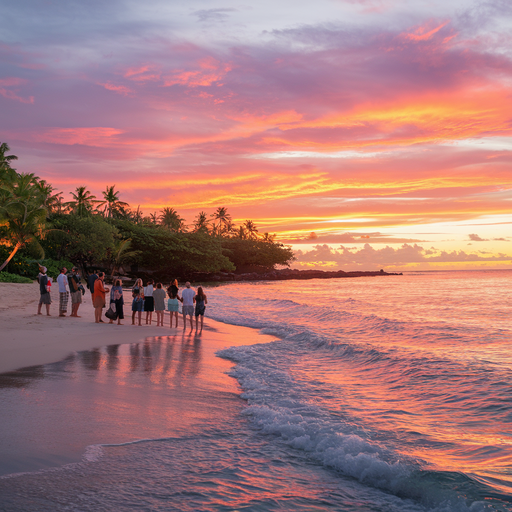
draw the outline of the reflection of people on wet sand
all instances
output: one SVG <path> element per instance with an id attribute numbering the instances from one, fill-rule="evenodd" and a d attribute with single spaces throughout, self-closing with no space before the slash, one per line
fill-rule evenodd
<path id="1" fill-rule="evenodd" d="M 198 327 L 198 321 L 200 316 L 201 326 L 201 332 L 203 328 L 204 315 L 207 302 L 208 304 L 206 295 L 205 295 L 201 286 L 199 286 L 197 292 L 193 300 L 195 304 L 196 331 L 197 333 Z"/>
<path id="2" fill-rule="evenodd" d="M 190 325 L 192 330 L 193 328 L 194 302 L 195 292 L 191 287 L 191 283 L 187 281 L 185 286 L 187 287 L 182 291 L 183 313 L 184 329 L 186 329 L 186 318 L 188 314 L 190 317 Z"/>

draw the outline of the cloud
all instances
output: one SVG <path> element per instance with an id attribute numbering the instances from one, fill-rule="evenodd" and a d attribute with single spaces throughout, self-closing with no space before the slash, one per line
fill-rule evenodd
<path id="1" fill-rule="evenodd" d="M 203 22 L 223 22 L 227 20 L 229 16 L 228 13 L 235 12 L 238 10 L 234 8 L 215 8 L 211 9 L 205 9 L 196 11 L 191 14 L 198 17 L 198 21 Z"/>
<path id="2" fill-rule="evenodd" d="M 128 87 L 121 85 L 117 85 L 110 83 L 112 82 L 109 82 L 105 83 L 100 83 L 97 85 L 102 85 L 105 89 L 116 92 L 122 95 L 127 96 L 133 94 L 133 90 Z"/>
<path id="3" fill-rule="evenodd" d="M 419 245 L 404 244 L 397 249 L 387 246 L 381 249 L 374 249 L 370 244 L 366 244 L 360 249 L 346 247 L 342 245 L 336 249 L 326 244 L 315 246 L 311 251 L 296 251 L 297 264 L 317 263 L 321 266 L 327 264 L 339 268 L 378 267 L 433 263 L 437 264 L 479 262 L 501 262 L 512 259 L 512 254 L 482 255 L 478 253 L 468 253 L 464 251 L 446 251 L 433 248 L 427 249 Z"/>
<path id="4" fill-rule="evenodd" d="M 376 243 L 397 244 L 425 242 L 425 240 L 402 238 L 396 238 L 391 235 L 384 235 L 379 232 L 375 232 L 368 234 L 362 234 L 357 232 L 333 233 L 324 233 L 318 234 L 312 231 L 308 236 L 304 237 L 297 235 L 293 237 L 283 237 L 279 239 L 283 243 L 295 245 L 316 243 L 321 244 L 331 244 L 344 243 L 359 244 Z"/>
<path id="5" fill-rule="evenodd" d="M 21 78 L 15 77 L 7 77 L 0 80 L 0 95 L 8 99 L 11 99 L 22 103 L 33 104 L 34 102 L 34 96 L 24 97 L 20 96 L 15 92 L 8 88 L 18 88 L 26 84 L 27 80 Z"/>
<path id="6" fill-rule="evenodd" d="M 469 234 L 469 240 L 478 242 L 485 241 L 489 241 L 488 239 L 484 239 L 479 236 L 480 235 L 474 234 Z"/>

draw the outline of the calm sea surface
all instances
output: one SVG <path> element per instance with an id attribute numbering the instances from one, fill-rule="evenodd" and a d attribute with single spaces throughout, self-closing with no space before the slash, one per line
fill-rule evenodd
<path id="1" fill-rule="evenodd" d="M 26 428 L 37 405 L 62 399 L 65 420 L 60 421 L 62 439 L 81 448 L 80 442 L 68 434 L 78 423 L 87 445 L 84 462 L 74 463 L 70 454 L 54 455 L 53 468 L 0 477 L 0 510 L 95 510 L 316 511 L 457 511 L 512 510 L 512 392 L 511 309 L 512 271 L 422 272 L 386 277 L 231 284 L 208 288 L 207 316 L 226 323 L 252 327 L 277 337 L 276 341 L 228 348 L 217 355 L 236 364 L 230 373 L 236 380 L 231 391 L 214 382 L 197 387 L 193 376 L 201 372 L 201 341 L 176 337 L 160 337 L 141 344 L 82 353 L 63 362 L 4 379 L 0 399 L 4 418 L 0 423 L 5 432 Z M 38 457 L 48 462 L 48 426 L 30 430 L 31 447 L 25 457 L 36 470 Z M 95 414 L 83 414 L 79 390 L 102 389 L 94 403 Z M 169 413 L 182 407 L 193 420 L 169 431 Z M 16 446 L 3 467 L 17 467 Z"/>

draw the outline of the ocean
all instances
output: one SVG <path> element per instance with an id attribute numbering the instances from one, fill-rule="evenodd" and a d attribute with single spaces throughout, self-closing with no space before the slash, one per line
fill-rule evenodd
<path id="1" fill-rule="evenodd" d="M 201 367 L 204 341 L 178 334 L 147 339 L 144 343 L 118 346 L 78 353 L 61 362 L 0 376 L 0 391 L 3 473 L 0 479 L 0 510 L 83 511 L 117 510 L 194 511 L 512 511 L 512 404 L 511 305 L 512 271 L 410 272 L 400 276 L 320 280 L 235 283 L 207 287 L 207 316 L 223 323 L 253 328 L 268 337 L 218 351 L 218 368 Z M 209 379 L 199 379 L 200 372 L 209 372 Z"/>

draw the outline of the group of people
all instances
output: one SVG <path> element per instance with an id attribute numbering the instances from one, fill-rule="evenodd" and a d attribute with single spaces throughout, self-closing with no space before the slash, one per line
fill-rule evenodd
<path id="1" fill-rule="evenodd" d="M 156 315 L 157 326 L 164 326 L 164 314 L 166 310 L 170 312 L 170 327 L 178 327 L 179 307 L 181 301 L 184 329 L 187 324 L 187 316 L 190 317 L 190 326 L 193 330 L 193 317 L 195 316 L 196 331 L 203 328 L 204 316 L 207 302 L 207 298 L 201 286 L 195 291 L 187 281 L 180 297 L 178 281 L 174 280 L 165 291 L 161 282 L 155 284 L 151 278 L 144 287 L 142 279 L 137 279 L 131 291 L 132 325 L 142 325 L 142 313 L 146 312 L 146 324 L 152 324 L 153 311 Z M 107 293 L 109 298 L 106 315 L 112 325 L 116 319 L 119 326 L 124 318 L 124 296 L 121 280 L 117 279 L 109 290 L 104 284 L 105 272 L 91 273 L 87 278 L 87 286 L 91 293 L 96 323 L 103 323 L 102 312 L 107 305 Z M 78 270 L 75 266 L 68 276 L 65 266 L 57 278 L 57 282 L 59 289 L 59 316 L 66 316 L 70 296 L 72 306 L 71 317 L 78 317 L 78 310 L 85 292 Z M 46 304 L 46 313 L 50 316 L 51 292 L 52 280 L 46 275 L 47 268 L 40 265 L 40 272 L 38 279 L 40 290 L 40 299 L 38 309 L 38 314 L 42 314 L 42 306 Z"/>
<path id="2" fill-rule="evenodd" d="M 178 281 L 175 279 L 165 291 L 161 282 L 155 284 L 152 279 L 148 279 L 146 287 L 141 279 L 137 279 L 132 289 L 132 325 L 136 325 L 136 318 L 140 326 L 142 322 L 142 313 L 146 311 L 146 324 L 151 324 L 153 312 L 156 312 L 157 326 L 163 326 L 164 318 L 164 313 L 167 309 L 170 314 L 170 327 L 173 327 L 173 319 L 178 328 L 179 308 L 179 303 L 182 302 L 182 309 L 184 328 L 186 328 L 187 316 L 190 316 L 190 325 L 193 329 L 193 318 L 195 315 L 196 323 L 196 331 L 199 327 L 199 322 L 202 331 L 207 298 L 201 286 L 199 286 L 196 293 L 191 287 L 190 282 L 186 282 L 185 287 L 182 292 L 180 298 L 179 291 Z M 117 301 L 115 306 L 118 307 Z"/>
<path id="3" fill-rule="evenodd" d="M 85 294 L 85 290 L 81 282 L 78 268 L 74 267 L 72 269 L 71 274 L 67 275 L 67 270 L 65 267 L 61 269 L 57 279 L 59 298 L 59 316 L 66 316 L 70 297 L 71 297 L 71 317 L 78 317 L 78 310 L 82 301 L 83 294 Z M 47 268 L 43 266 L 39 267 L 40 272 L 37 279 L 40 287 L 40 299 L 37 314 L 42 314 L 42 306 L 45 305 L 47 315 L 51 316 L 50 312 L 52 279 L 47 274 Z"/>

